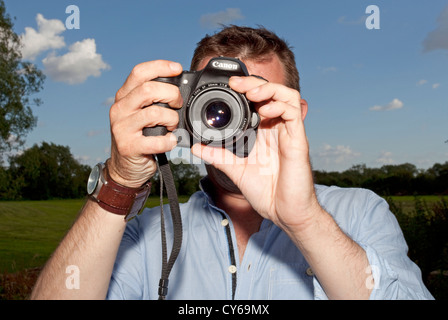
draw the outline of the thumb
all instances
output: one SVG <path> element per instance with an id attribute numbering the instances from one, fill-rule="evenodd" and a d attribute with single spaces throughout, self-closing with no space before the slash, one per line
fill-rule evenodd
<path id="1" fill-rule="evenodd" d="M 230 177 L 235 174 L 236 167 L 244 161 L 240 158 L 236 156 L 230 151 L 224 148 L 207 146 L 199 143 L 195 143 L 191 149 L 193 155 L 200 158 L 209 164 L 220 170 Z"/>

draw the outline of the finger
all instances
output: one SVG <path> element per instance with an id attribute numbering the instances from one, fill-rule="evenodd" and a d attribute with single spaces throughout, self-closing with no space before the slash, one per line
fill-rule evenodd
<path id="1" fill-rule="evenodd" d="M 157 154 L 167 152 L 173 149 L 177 144 L 176 136 L 172 133 L 168 133 L 167 135 L 163 136 L 150 136 L 146 137 L 141 135 L 130 135 L 126 137 L 121 137 L 121 139 L 114 139 L 113 147 L 116 153 L 120 157 L 124 159 L 134 159 L 142 157 L 140 156 L 145 156 Z"/>
<path id="2" fill-rule="evenodd" d="M 251 89 L 245 92 L 247 99 L 248 99 L 254 102 L 271 101 L 269 100 L 283 102 L 289 104 L 298 108 L 300 108 L 300 99 L 301 101 L 300 93 L 296 90 L 287 87 L 283 85 L 272 83 L 266 83 Z"/>
<path id="3" fill-rule="evenodd" d="M 243 77 L 234 76 L 229 79 L 229 84 L 232 89 L 241 93 L 245 93 L 250 90 L 254 88 L 264 84 L 268 81 L 260 78 L 258 78 L 253 76 Z"/>
<path id="4" fill-rule="evenodd" d="M 216 168 L 226 173 L 230 177 L 238 168 L 238 164 L 242 164 L 246 159 L 237 158 L 232 152 L 227 149 L 223 148 L 207 146 L 199 143 L 197 143 L 192 146 L 191 151 L 195 156 L 214 166 Z M 230 173 L 226 168 L 232 168 Z"/>
<path id="5" fill-rule="evenodd" d="M 173 131 L 177 126 L 179 121 L 179 117 L 177 112 L 171 109 L 158 106 L 150 106 L 150 107 L 143 109 L 140 111 L 131 115 L 124 120 L 124 125 L 129 125 L 135 128 L 135 131 L 139 132 L 144 128 L 148 127 L 163 126 L 167 127 L 167 131 Z"/>
<path id="6" fill-rule="evenodd" d="M 158 82 L 149 81 L 138 86 L 126 96 L 114 104 L 111 108 L 111 115 L 123 117 L 126 114 L 136 112 L 142 108 L 159 102 L 166 103 L 175 108 L 181 108 L 183 101 L 179 89 L 175 86 Z"/>
<path id="7" fill-rule="evenodd" d="M 112 122 L 111 128 L 113 136 L 118 137 L 131 137 L 130 142 L 134 139 L 142 136 L 142 130 L 147 127 L 164 126 L 166 127 L 168 131 L 172 131 L 177 127 L 179 119 L 178 114 L 173 110 L 157 106 L 153 106 L 143 109 L 139 112 L 132 114 L 113 123 Z"/>
<path id="8" fill-rule="evenodd" d="M 177 137 L 172 133 L 170 132 L 164 136 L 151 136 L 145 137 L 143 136 L 140 138 L 138 140 L 137 146 L 141 152 L 142 155 L 151 155 L 163 153 L 168 152 L 175 148 L 177 144 Z"/>
<path id="9" fill-rule="evenodd" d="M 182 72 L 182 67 L 179 63 L 163 60 L 156 60 L 142 63 L 135 66 L 122 87 L 118 91 L 116 95 L 116 101 L 120 100 L 135 88 L 140 85 L 155 78 L 160 77 L 172 77 L 178 75 Z"/>
<path id="10" fill-rule="evenodd" d="M 300 108 L 295 107 L 287 103 L 279 101 L 272 101 L 265 104 L 258 108 L 258 113 L 264 118 L 273 119 L 280 118 L 286 121 L 298 121 L 301 117 L 301 112 Z"/>
<path id="11" fill-rule="evenodd" d="M 289 142 L 290 146 L 303 144 L 306 139 L 304 124 L 301 115 L 301 109 L 297 108 L 286 103 L 280 102 L 271 102 L 260 107 L 258 111 L 262 119 L 260 124 L 260 128 L 271 128 L 280 124 L 279 120 L 284 123 L 284 127 L 285 131 L 281 130 L 281 127 L 277 127 L 280 131 L 277 133 L 287 133 L 287 135 L 293 139 Z"/>

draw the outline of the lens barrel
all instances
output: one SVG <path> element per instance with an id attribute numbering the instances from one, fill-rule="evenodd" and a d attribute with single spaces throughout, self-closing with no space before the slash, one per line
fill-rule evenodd
<path id="1" fill-rule="evenodd" d="M 195 139 L 200 141 L 205 144 L 220 145 L 231 143 L 242 135 L 248 126 L 251 109 L 247 100 L 243 95 L 232 90 L 227 84 L 221 83 L 213 83 L 201 88 L 193 93 L 187 106 L 188 109 L 186 118 L 189 130 Z"/>

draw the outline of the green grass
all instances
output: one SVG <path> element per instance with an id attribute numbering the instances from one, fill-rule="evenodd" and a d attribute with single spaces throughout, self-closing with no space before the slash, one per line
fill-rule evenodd
<path id="1" fill-rule="evenodd" d="M 26 268 L 38 267 L 44 264 L 59 242 L 70 227 L 83 204 L 84 200 L 55 200 L 51 201 L 30 201 L 8 202 L 0 202 L 0 253 L 1 257 L 0 262 L 0 271 L 14 272 Z"/>
<path id="2" fill-rule="evenodd" d="M 84 203 L 84 199 L 77 200 L 60 200 L 38 201 L 0 201 L 0 272 L 16 272 L 25 269 L 40 267 L 45 263 L 69 229 L 75 220 Z M 156 196 L 149 198 L 146 207 L 153 207 L 159 205 L 159 198 Z M 189 198 L 185 197 L 179 197 L 179 202 L 184 202 Z"/>
<path id="3" fill-rule="evenodd" d="M 402 208 L 404 213 L 409 213 L 415 210 L 415 201 L 416 197 L 415 196 L 390 196 L 392 197 L 387 197 L 392 199 L 396 205 Z M 443 198 L 447 199 L 448 197 L 444 196 L 445 197 L 434 195 L 425 195 L 423 196 L 417 196 L 418 199 L 430 206 L 439 201 Z"/>
<path id="4" fill-rule="evenodd" d="M 42 266 L 52 253 L 75 220 L 78 213 L 84 203 L 84 199 L 76 200 L 21 201 L 0 201 L 0 272 L 15 272 L 25 269 L 38 267 Z M 399 197 L 391 197 L 397 205 L 401 205 L 405 213 L 414 209 L 414 196 L 401 196 Z M 420 199 L 424 201 L 429 205 L 440 200 L 440 196 L 421 196 Z M 159 206 L 159 198 L 156 196 L 151 196 L 145 206 L 149 207 Z M 179 197 L 180 202 L 188 201 L 188 197 Z"/>

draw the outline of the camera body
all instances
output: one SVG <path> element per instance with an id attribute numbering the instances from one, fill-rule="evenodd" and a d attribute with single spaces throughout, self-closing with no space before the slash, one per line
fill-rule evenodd
<path id="1" fill-rule="evenodd" d="M 257 129 L 261 118 L 256 112 L 252 103 L 242 94 L 231 89 L 228 83 L 231 76 L 249 76 L 245 64 L 238 59 L 225 57 L 212 58 L 204 69 L 197 71 L 185 71 L 178 76 L 165 78 L 157 78 L 153 80 L 178 86 L 184 102 L 182 107 L 176 110 L 179 116 L 179 126 L 174 132 L 180 147 L 189 147 L 198 142 L 207 145 L 229 149 L 236 155 L 240 157 L 247 157 L 255 142 Z M 158 136 L 167 134 L 166 128 L 162 126 L 151 128 L 144 128 L 143 132 L 144 136 Z M 168 105 L 159 103 L 160 106 L 169 107 Z"/>

